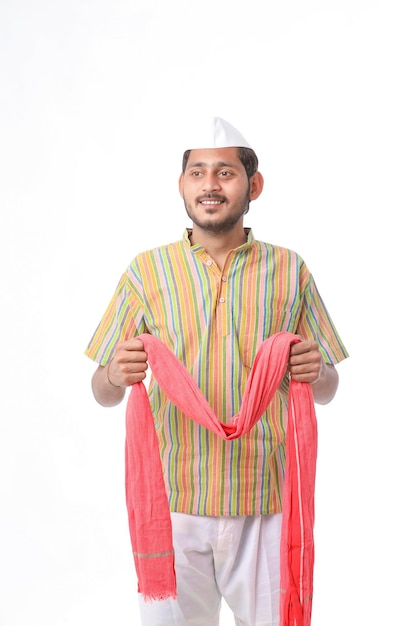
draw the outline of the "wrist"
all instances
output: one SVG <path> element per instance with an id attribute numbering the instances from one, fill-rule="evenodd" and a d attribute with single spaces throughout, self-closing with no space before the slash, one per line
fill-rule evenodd
<path id="1" fill-rule="evenodd" d="M 121 389 L 121 386 L 114 383 L 112 381 L 110 377 L 110 366 L 112 362 L 113 359 L 111 359 L 107 366 L 107 380 L 111 386 L 116 388 Z"/>
<path id="2" fill-rule="evenodd" d="M 321 360 L 319 373 L 317 377 L 311 384 L 314 385 L 321 381 L 324 375 L 325 371 L 325 363 L 323 358 L 322 356 Z"/>

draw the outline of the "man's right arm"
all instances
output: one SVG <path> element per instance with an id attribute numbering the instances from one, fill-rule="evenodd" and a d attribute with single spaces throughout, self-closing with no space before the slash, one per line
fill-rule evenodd
<path id="1" fill-rule="evenodd" d="M 97 402 L 103 406 L 108 407 L 114 406 L 120 403 L 124 398 L 126 388 L 136 383 L 144 380 L 146 376 L 147 364 L 147 354 L 144 350 L 143 342 L 136 338 L 121 342 L 116 346 L 113 357 L 105 366 L 99 366 L 95 372 L 92 379 L 92 386 L 93 394 Z"/>

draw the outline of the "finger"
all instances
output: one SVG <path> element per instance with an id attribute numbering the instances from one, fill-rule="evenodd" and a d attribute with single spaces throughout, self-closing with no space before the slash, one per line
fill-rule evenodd
<path id="1" fill-rule="evenodd" d="M 128 351 L 144 351 L 144 345 L 142 340 L 138 338 L 133 338 L 128 340 L 120 342 L 117 346 Z"/>
<path id="2" fill-rule="evenodd" d="M 292 344 L 290 350 L 290 355 L 294 355 L 303 354 L 312 350 L 312 349 L 316 349 L 317 345 L 314 341 L 310 341 L 304 340 L 303 341 Z"/>
<path id="3" fill-rule="evenodd" d="M 117 361 L 122 362 L 132 362 L 147 361 L 148 357 L 147 353 L 143 350 L 143 342 L 140 340 L 136 341 L 121 342 L 115 347 L 114 357 Z"/>
<path id="4" fill-rule="evenodd" d="M 121 361 L 115 357 L 110 362 L 108 368 L 109 380 L 117 386 L 126 387 L 143 380 L 146 376 L 146 370 L 148 369 L 148 365 L 146 361 Z"/>
<path id="5" fill-rule="evenodd" d="M 320 376 L 322 369 L 323 365 L 323 361 L 321 356 L 319 353 L 318 358 L 311 359 L 313 360 L 307 362 L 303 362 L 299 364 L 293 365 L 288 368 L 293 379 L 302 382 L 311 382 L 309 383 L 317 382 Z"/>

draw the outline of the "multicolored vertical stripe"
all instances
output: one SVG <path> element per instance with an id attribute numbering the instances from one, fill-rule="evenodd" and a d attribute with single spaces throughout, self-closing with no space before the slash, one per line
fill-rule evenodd
<path id="1" fill-rule="evenodd" d="M 290 250 L 255 240 L 251 231 L 247 230 L 247 243 L 230 252 L 222 269 L 218 268 L 202 247 L 190 244 L 188 230 L 181 241 L 139 254 L 123 274 L 115 293 L 86 351 L 89 357 L 104 366 L 111 357 L 116 343 L 144 332 L 155 334 L 185 364 L 221 421 L 228 422 L 238 412 L 249 371 L 258 348 L 267 337 L 283 330 L 318 341 L 325 361 L 334 364 L 345 358 L 347 354 L 306 265 L 299 255 Z M 268 410 L 251 432 L 237 440 L 225 441 L 187 418 L 167 399 L 152 378 L 149 385 L 150 402 L 155 419 L 170 506 L 173 511 L 209 515 L 244 515 L 280 512 L 285 461 L 285 434 L 287 419 L 288 379 L 284 380 Z"/>

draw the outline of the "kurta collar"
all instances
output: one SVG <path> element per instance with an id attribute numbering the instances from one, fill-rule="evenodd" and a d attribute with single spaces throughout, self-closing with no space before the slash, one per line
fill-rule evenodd
<path id="1" fill-rule="evenodd" d="M 189 228 L 185 228 L 183 235 L 183 242 L 187 247 L 191 249 L 191 251 L 197 253 L 204 250 L 204 247 L 200 244 L 196 244 L 192 245 L 190 239 L 191 234 L 193 229 Z M 234 250 L 243 250 L 251 247 L 255 240 L 252 229 L 250 228 L 243 228 L 247 236 L 247 241 L 240 246 Z"/>

